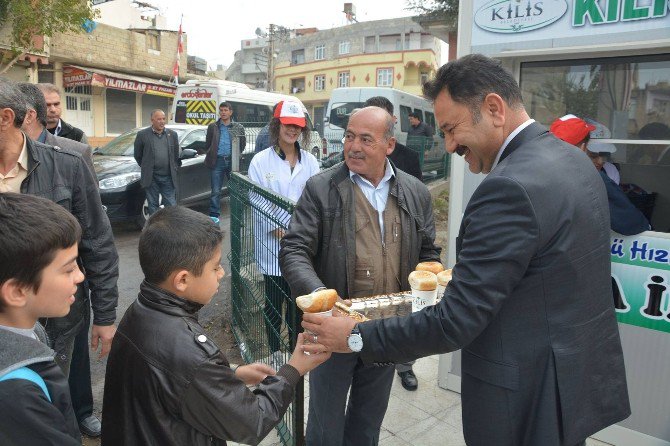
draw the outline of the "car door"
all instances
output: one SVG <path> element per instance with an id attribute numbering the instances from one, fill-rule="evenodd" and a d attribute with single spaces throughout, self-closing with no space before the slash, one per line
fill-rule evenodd
<path id="1" fill-rule="evenodd" d="M 180 144 L 180 149 L 191 149 L 196 150 L 198 154 L 196 157 L 182 160 L 182 164 L 179 170 L 179 202 L 185 204 L 205 198 L 210 195 L 210 171 L 205 166 L 204 162 L 206 149 L 205 146 L 206 128 L 194 130 L 185 135 Z"/>

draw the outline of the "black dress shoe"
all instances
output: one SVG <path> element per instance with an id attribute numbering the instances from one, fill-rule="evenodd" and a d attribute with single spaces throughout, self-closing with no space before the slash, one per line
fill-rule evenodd
<path id="1" fill-rule="evenodd" d="M 79 422 L 80 432 L 90 437 L 99 437 L 101 434 L 101 422 L 95 415 L 91 415 Z"/>
<path id="2" fill-rule="evenodd" d="M 402 386 L 407 390 L 412 391 L 417 390 L 418 386 L 418 381 L 413 371 L 411 369 L 403 372 L 398 372 L 399 377 L 400 375 Z"/>

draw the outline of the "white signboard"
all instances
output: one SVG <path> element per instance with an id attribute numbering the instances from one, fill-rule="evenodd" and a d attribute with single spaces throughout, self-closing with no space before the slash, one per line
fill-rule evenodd
<path id="1" fill-rule="evenodd" d="M 656 31 L 670 39 L 670 1 L 666 0 L 474 0 L 473 11 L 472 46 L 489 45 L 498 45 L 502 43 L 525 42 L 532 40 L 553 40 L 553 46 L 561 46 L 561 38 L 577 38 L 591 36 L 601 39 L 608 34 L 639 33 L 639 40 L 645 40 L 645 33 Z"/>

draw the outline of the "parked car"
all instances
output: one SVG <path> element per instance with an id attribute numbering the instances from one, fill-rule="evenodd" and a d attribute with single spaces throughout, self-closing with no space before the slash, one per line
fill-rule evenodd
<path id="1" fill-rule="evenodd" d="M 320 164 L 321 169 L 325 169 L 333 166 L 343 161 L 344 161 L 344 157 L 343 152 L 334 152 L 336 153 L 332 153 L 322 160 Z"/>
<path id="2" fill-rule="evenodd" d="M 140 127 L 120 135 L 94 152 L 94 165 L 99 182 L 99 186 L 102 202 L 111 221 L 133 221 L 142 228 L 148 216 L 148 208 L 144 191 L 140 186 L 140 167 L 134 159 L 134 143 L 137 133 L 145 127 Z M 177 192 L 177 202 L 181 205 L 190 205 L 209 198 L 210 192 L 210 171 L 204 165 L 206 126 L 196 125 L 169 125 L 165 127 L 177 133 L 181 152 L 182 166 L 178 169 Z"/>

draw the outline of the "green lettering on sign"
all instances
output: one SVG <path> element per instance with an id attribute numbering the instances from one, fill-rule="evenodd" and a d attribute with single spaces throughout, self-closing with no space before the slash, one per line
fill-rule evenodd
<path id="1" fill-rule="evenodd" d="M 636 0 L 624 0 L 622 19 L 622 21 L 632 20 L 645 19 L 649 17 L 649 7 L 640 7 L 636 6 Z"/>
<path id="2" fill-rule="evenodd" d="M 618 21 L 619 13 L 619 0 L 608 0 L 607 7 L 607 22 L 616 22 Z"/>
<path id="3" fill-rule="evenodd" d="M 585 23 L 585 18 L 588 14 L 591 23 L 596 24 L 600 24 L 604 22 L 603 13 L 598 4 L 597 0 L 574 0 L 573 26 L 583 26 Z"/>
<path id="4" fill-rule="evenodd" d="M 666 15 L 667 11 L 666 4 L 667 0 L 655 0 L 653 3 L 653 11 L 652 16 L 655 17 L 662 17 Z"/>

